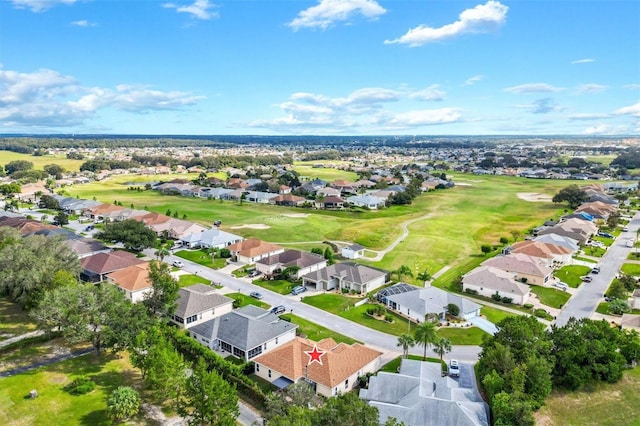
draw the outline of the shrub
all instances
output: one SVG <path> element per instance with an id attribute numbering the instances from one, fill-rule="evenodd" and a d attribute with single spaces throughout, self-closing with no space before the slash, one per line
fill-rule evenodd
<path id="1" fill-rule="evenodd" d="M 225 248 L 223 248 L 219 250 L 219 256 L 222 258 L 229 258 L 231 257 L 231 253 L 229 249 Z"/>
<path id="2" fill-rule="evenodd" d="M 111 393 L 107 402 L 107 410 L 109 417 L 116 421 L 123 420 L 138 413 L 140 405 L 140 397 L 137 391 L 130 387 L 126 386 L 120 386 Z"/>
<path id="3" fill-rule="evenodd" d="M 64 390 L 73 395 L 82 395 L 91 392 L 96 386 L 94 382 L 87 376 L 80 376 L 73 380 L 71 383 L 64 387 Z"/>
<path id="4" fill-rule="evenodd" d="M 508 304 L 512 303 L 513 299 L 505 296 L 506 297 L 502 297 L 501 300 L 503 303 Z"/>
<path id="5" fill-rule="evenodd" d="M 502 298 L 499 294 L 499 293 L 496 292 L 496 293 L 491 296 L 491 297 L 493 300 L 498 302 L 502 300 Z"/>
<path id="6" fill-rule="evenodd" d="M 457 304 L 451 303 L 447 305 L 447 312 L 451 315 L 455 317 L 457 317 L 458 316 L 460 312 L 460 309 Z"/>
<path id="7" fill-rule="evenodd" d="M 501 244 L 508 244 L 509 241 L 507 237 L 501 237 L 499 241 L 500 241 Z"/>
<path id="8" fill-rule="evenodd" d="M 529 303 L 525 304 L 522 306 L 526 309 L 532 309 L 534 305 Z"/>
<path id="9" fill-rule="evenodd" d="M 387 314 L 384 317 L 385 321 L 389 323 L 392 323 L 393 321 L 393 317 L 391 315 Z"/>
<path id="10" fill-rule="evenodd" d="M 545 319 L 550 321 L 554 319 L 553 316 L 543 309 L 536 309 L 534 312 L 534 316 Z"/>
<path id="11" fill-rule="evenodd" d="M 467 293 L 473 295 L 477 295 L 478 293 L 479 292 L 473 289 L 468 288 L 464 290 Z"/>

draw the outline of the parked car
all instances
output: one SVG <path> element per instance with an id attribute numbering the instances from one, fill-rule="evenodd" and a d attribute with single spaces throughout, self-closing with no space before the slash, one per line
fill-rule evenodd
<path id="1" fill-rule="evenodd" d="M 625 246 L 629 248 L 633 248 L 634 246 L 634 245 L 633 241 L 629 240 L 627 242 L 626 240 Z"/>
<path id="2" fill-rule="evenodd" d="M 291 292 L 292 295 L 297 295 L 307 291 L 307 288 L 304 286 L 297 286 L 293 288 Z"/>
<path id="3" fill-rule="evenodd" d="M 278 315 L 285 312 L 286 310 L 286 309 L 283 305 L 279 305 L 277 306 L 276 306 L 271 309 L 271 313 Z"/>
<path id="4" fill-rule="evenodd" d="M 184 263 L 183 262 L 179 260 L 175 260 L 175 262 L 174 260 L 172 264 L 174 267 L 178 267 L 180 268 L 184 267 Z"/>
<path id="5" fill-rule="evenodd" d="M 611 234 L 606 232 L 598 232 L 598 236 L 604 237 L 607 238 L 613 238 L 615 237 Z"/>
<path id="6" fill-rule="evenodd" d="M 592 268 L 591 273 L 594 274 L 598 274 L 600 271 L 600 267 L 596 266 L 597 267 Z"/>
<path id="7" fill-rule="evenodd" d="M 213 222 L 213 225 L 217 227 L 219 227 L 221 224 L 221 220 L 217 220 Z"/>
<path id="8" fill-rule="evenodd" d="M 247 276 L 252 278 L 257 276 L 260 275 L 260 272 L 256 270 L 252 270 L 254 271 L 250 271 Z"/>
<path id="9" fill-rule="evenodd" d="M 459 377 L 459 364 L 457 360 L 453 359 L 449 361 L 449 376 L 454 377 Z"/>
<path id="10" fill-rule="evenodd" d="M 251 291 L 250 296 L 256 299 L 262 299 L 263 297 L 261 293 L 257 292 L 252 292 Z"/>
<path id="11" fill-rule="evenodd" d="M 569 286 L 566 283 L 559 281 L 553 283 L 554 286 L 561 289 L 565 291 L 567 290 Z"/>
<path id="12" fill-rule="evenodd" d="M 586 282 L 590 282 L 592 281 L 592 277 L 587 275 L 588 276 L 583 276 L 581 277 L 582 281 Z"/>
<path id="13" fill-rule="evenodd" d="M 84 231 L 87 232 L 91 231 L 95 229 L 95 226 L 93 225 L 88 225 L 85 229 Z"/>
<path id="14" fill-rule="evenodd" d="M 623 233 L 624 232 L 627 232 L 629 230 L 628 227 L 627 228 L 626 226 L 622 228 Z"/>

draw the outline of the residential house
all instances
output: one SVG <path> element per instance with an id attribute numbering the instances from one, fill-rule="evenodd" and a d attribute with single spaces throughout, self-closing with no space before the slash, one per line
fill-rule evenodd
<path id="1" fill-rule="evenodd" d="M 331 187 L 338 190 L 342 193 L 356 193 L 358 189 L 358 185 L 352 182 L 345 180 L 339 179 L 330 183 L 330 187 Z"/>
<path id="2" fill-rule="evenodd" d="M 529 286 L 515 280 L 513 274 L 500 269 L 489 266 L 481 266 L 471 271 L 463 276 L 463 291 L 473 291 L 482 296 L 491 297 L 497 294 L 501 297 L 511 298 L 513 303 L 522 305 L 527 303 L 530 295 L 530 291 Z"/>
<path id="3" fill-rule="evenodd" d="M 216 248 L 221 249 L 242 241 L 243 237 L 221 230 L 217 228 L 213 228 L 207 230 L 186 235 L 180 238 L 180 241 L 183 246 L 190 248 Z"/>
<path id="4" fill-rule="evenodd" d="M 254 238 L 250 238 L 226 247 L 230 250 L 232 258 L 236 261 L 247 264 L 252 264 L 259 260 L 275 254 L 281 253 L 285 250 L 280 246 L 257 239 Z"/>
<path id="5" fill-rule="evenodd" d="M 199 324 L 189 328 L 190 335 L 201 343 L 214 350 L 226 352 L 246 361 L 250 360 L 259 355 L 279 347 L 295 338 L 297 325 L 287 321 L 282 320 L 276 315 L 268 311 L 253 305 L 247 305 L 243 307 L 216 318 Z"/>
<path id="6" fill-rule="evenodd" d="M 407 426 L 489 426 L 489 409 L 476 390 L 473 381 L 464 382 L 441 374 L 442 368 L 440 362 L 424 362 L 416 360 L 403 359 L 398 373 L 381 372 L 370 378 L 368 388 L 359 390 L 359 397 L 378 409 L 380 425 L 393 418 Z"/>
<path id="7" fill-rule="evenodd" d="M 549 285 L 550 281 L 553 277 L 553 271 L 544 260 L 521 253 L 512 253 L 513 254 L 505 255 L 499 255 L 483 262 L 482 265 L 497 268 L 509 273 L 513 274 L 515 279 L 525 283 L 539 285 Z"/>
<path id="8" fill-rule="evenodd" d="M 274 204 L 280 206 L 293 207 L 297 207 L 302 205 L 308 201 L 303 197 L 298 196 L 288 193 L 284 194 L 280 194 L 269 199 L 269 204 Z"/>
<path id="9" fill-rule="evenodd" d="M 118 206 L 111 204 L 101 204 L 96 206 L 88 208 L 84 214 L 93 220 L 97 222 L 104 221 L 105 217 L 114 212 L 124 210 L 124 207 Z"/>
<path id="10" fill-rule="evenodd" d="M 249 187 L 250 186 L 244 179 L 238 178 L 230 178 L 227 183 L 227 188 L 229 189 L 233 189 L 237 190 L 238 189 L 243 190 Z"/>
<path id="11" fill-rule="evenodd" d="M 597 233 L 597 227 L 594 223 L 574 218 L 570 218 L 554 226 L 548 227 L 539 231 L 537 235 L 543 235 L 552 233 L 571 238 L 575 240 L 580 244 L 585 244 L 591 237 Z"/>
<path id="12" fill-rule="evenodd" d="M 340 197 L 341 195 L 341 191 L 337 189 L 329 187 L 323 187 L 316 192 L 316 196 L 319 197 Z"/>
<path id="13" fill-rule="evenodd" d="M 314 179 L 312 180 L 304 183 L 301 187 L 304 191 L 311 193 L 315 193 L 320 190 L 326 187 L 328 183 L 328 182 L 321 179 Z M 338 197 L 340 194 L 338 190 L 338 192 Z"/>
<path id="14" fill-rule="evenodd" d="M 109 252 L 113 250 L 100 241 L 94 239 L 86 238 L 75 238 L 73 239 L 67 239 L 63 242 L 68 246 L 77 254 L 79 259 L 81 259 L 91 255 L 103 252 Z"/>
<path id="15" fill-rule="evenodd" d="M 348 392 L 357 386 L 358 378 L 377 371 L 380 367 L 383 353 L 369 348 L 357 343 L 350 345 L 343 343 L 336 343 L 331 337 L 317 342 L 297 337 L 291 341 L 254 359 L 255 369 L 255 374 L 280 388 L 304 380 L 312 385 L 316 393 L 328 397 Z M 310 353 L 315 348 L 323 353 L 320 356 L 320 362 L 310 362 L 311 357 Z"/>
<path id="16" fill-rule="evenodd" d="M 35 202 L 39 197 L 40 195 L 44 194 L 48 195 L 52 192 L 47 188 L 43 182 L 39 182 L 37 183 L 29 183 L 21 185 L 20 188 L 21 192 L 15 195 L 16 198 L 21 201 L 31 201 Z"/>
<path id="17" fill-rule="evenodd" d="M 468 299 L 456 294 L 448 292 L 432 286 L 421 288 L 404 283 L 399 283 L 382 290 L 376 294 L 376 299 L 382 303 L 390 309 L 417 322 L 424 322 L 427 315 L 435 315 L 441 320 L 445 320 L 445 317 L 448 312 L 448 304 L 458 305 L 459 311 L 458 317 L 467 320 L 479 316 L 481 307 L 480 305 Z"/>
<path id="18" fill-rule="evenodd" d="M 315 205 L 316 208 L 333 209 L 343 209 L 346 202 L 343 198 L 334 196 L 325 196 L 327 197 L 320 198 L 316 200 Z"/>
<path id="19" fill-rule="evenodd" d="M 533 241 L 545 243 L 564 247 L 569 249 L 573 252 L 576 252 L 580 247 L 577 240 L 571 238 L 556 234 L 552 233 L 546 233 L 548 234 L 540 235 L 533 239 Z"/>
<path id="20" fill-rule="evenodd" d="M 274 197 L 274 194 L 272 193 L 256 191 L 249 191 L 245 192 L 246 196 L 246 201 L 261 204 L 267 204 L 271 201 L 269 200 Z"/>
<path id="21" fill-rule="evenodd" d="M 352 244 L 348 246 L 341 249 L 341 256 L 348 259 L 356 259 L 364 257 L 364 252 L 365 248 L 358 244 Z"/>
<path id="22" fill-rule="evenodd" d="M 81 280 L 88 282 L 100 282 L 106 279 L 107 274 L 118 271 L 133 265 L 137 265 L 145 263 L 145 261 L 137 258 L 135 254 L 121 250 L 116 250 L 108 252 L 100 252 L 80 259 L 82 271 L 80 275 Z"/>
<path id="23" fill-rule="evenodd" d="M 143 301 L 146 295 L 150 294 L 154 291 L 149 276 L 149 262 L 139 264 L 130 266 L 126 268 L 107 274 L 107 281 L 112 284 L 116 285 L 120 290 L 124 292 L 127 299 L 133 303 L 137 303 Z"/>
<path id="24" fill-rule="evenodd" d="M 620 321 L 620 328 L 624 330 L 634 330 L 640 333 L 640 315 L 624 313 Z"/>
<path id="25" fill-rule="evenodd" d="M 382 198 L 374 196 L 366 195 L 360 195 L 356 196 L 352 196 L 347 198 L 347 200 L 351 205 L 359 207 L 364 207 L 370 209 L 377 209 L 385 206 L 386 200 Z"/>
<path id="26" fill-rule="evenodd" d="M 231 312 L 233 308 L 233 299 L 217 293 L 215 288 L 209 285 L 201 284 L 196 284 L 180 288 L 177 308 L 171 318 L 172 322 L 184 328 L 190 328 L 197 325 Z"/>
<path id="27" fill-rule="evenodd" d="M 355 263 L 347 262 L 343 262 L 327 266 L 326 268 L 307 274 L 302 277 L 303 281 L 303 285 L 313 287 L 317 290 L 322 290 L 327 291 L 336 289 L 340 291 L 345 290 L 360 293 L 368 293 L 378 288 L 389 281 L 389 272 Z"/>
<path id="28" fill-rule="evenodd" d="M 572 261 L 572 256 L 575 251 L 563 246 L 539 241 L 527 240 L 518 242 L 510 246 L 510 252 L 515 254 L 519 253 L 531 256 L 540 259 L 544 259 L 547 266 L 552 267 L 555 265 L 570 264 Z"/>
<path id="29" fill-rule="evenodd" d="M 305 252 L 297 250 L 286 250 L 284 251 L 256 261 L 255 266 L 258 271 L 266 275 L 272 275 L 274 272 L 283 270 L 288 267 L 295 267 L 300 268 L 292 275 L 294 279 L 298 279 L 302 276 L 326 267 L 327 263 L 326 259 L 322 256 L 317 254 Z"/>
<path id="30" fill-rule="evenodd" d="M 632 309 L 640 309 L 640 289 L 636 288 L 638 289 L 635 289 L 632 295 L 632 300 L 631 305 Z"/>
<path id="31" fill-rule="evenodd" d="M 292 188 L 286 185 L 280 185 L 279 188 L 279 194 L 283 194 L 282 195 L 291 193 L 292 189 Z"/>
<path id="32" fill-rule="evenodd" d="M 166 223 L 170 225 L 167 231 L 168 237 L 175 240 L 179 240 L 185 236 L 204 232 L 209 229 L 199 224 L 194 223 L 189 221 L 177 219 L 172 219 Z"/>
<path id="33" fill-rule="evenodd" d="M 584 203 L 578 207 L 575 211 L 577 213 L 586 213 L 597 219 L 607 220 L 611 214 L 617 211 L 617 206 L 599 201 L 590 202 Z"/>

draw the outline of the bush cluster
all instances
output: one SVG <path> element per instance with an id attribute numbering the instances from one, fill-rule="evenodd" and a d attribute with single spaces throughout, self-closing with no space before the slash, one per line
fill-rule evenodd
<path id="1" fill-rule="evenodd" d="M 71 383 L 64 387 L 64 390 L 73 395 L 81 395 L 86 394 L 90 392 L 95 389 L 96 384 L 92 381 L 90 377 L 86 376 L 80 376 L 73 380 Z"/>

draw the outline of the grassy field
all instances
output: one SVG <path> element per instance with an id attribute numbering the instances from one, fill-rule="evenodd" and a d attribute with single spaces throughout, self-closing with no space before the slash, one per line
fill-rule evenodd
<path id="1" fill-rule="evenodd" d="M 262 279 L 258 280 L 254 280 L 253 284 L 283 295 L 286 295 L 291 293 L 292 288 L 298 285 L 285 280 L 265 280 Z"/>
<path id="2" fill-rule="evenodd" d="M 293 170 L 299 173 L 303 177 L 311 179 L 321 179 L 330 182 L 336 180 L 341 179 L 353 182 L 358 180 L 358 176 L 356 173 L 329 167 L 318 168 L 314 168 L 312 164 L 338 164 L 341 162 L 323 161 L 318 161 L 316 162 L 294 162 Z"/>
<path id="3" fill-rule="evenodd" d="M 226 259 L 218 258 L 212 259 L 211 255 L 210 255 L 203 250 L 179 250 L 174 255 L 182 258 L 199 264 L 206 267 L 214 269 L 220 269 L 226 265 Z"/>
<path id="4" fill-rule="evenodd" d="M 360 343 L 356 340 L 333 331 L 327 328 L 290 313 L 280 315 L 280 317 L 288 320 L 294 324 L 298 325 L 297 334 L 304 334 L 307 338 L 316 342 L 326 338 L 332 338 L 338 343 L 343 342 L 347 344 Z"/>
<path id="5" fill-rule="evenodd" d="M 410 234 L 399 246 L 373 265 L 390 271 L 406 264 L 415 272 L 426 270 L 433 274 L 446 266 L 451 266 L 450 273 L 437 280 L 438 285 L 445 286 L 458 276 L 484 260 L 473 256 L 480 254 L 480 245 L 487 243 L 496 244 L 501 237 L 506 237 L 513 241 L 513 233 L 522 234 L 545 220 L 558 217 L 564 207 L 553 203 L 524 201 L 518 197 L 518 193 L 540 193 L 552 195 L 565 186 L 566 182 L 550 180 L 536 180 L 499 176 L 483 176 L 452 174 L 455 181 L 464 184 L 448 190 L 429 192 L 417 198 L 411 206 L 396 206 L 378 211 L 348 212 L 332 212 L 281 207 L 195 198 L 162 195 L 154 191 L 128 191 L 126 187 L 140 177 L 122 176 L 105 181 L 68 188 L 69 195 L 111 203 L 117 200 L 128 206 L 163 213 L 168 209 L 186 215 L 188 220 L 210 225 L 214 219 L 223 220 L 222 229 L 248 237 L 254 237 L 277 243 L 306 243 L 315 241 L 334 240 L 355 242 L 375 250 L 385 248 L 401 234 L 401 223 L 413 219 L 422 218 L 409 226 Z M 269 229 L 233 228 L 242 224 L 266 224 Z M 303 217 L 293 217 L 289 215 L 302 212 L 309 215 Z"/>
<path id="6" fill-rule="evenodd" d="M 5 340 L 11 337 L 21 335 L 31 331 L 34 331 L 37 327 L 36 323 L 28 316 L 27 312 L 21 309 L 19 305 L 10 301 L 3 297 L 4 298 L 0 298 L 0 341 Z"/>
<path id="7" fill-rule="evenodd" d="M 505 318 L 512 316 L 516 316 L 515 314 L 502 310 L 492 307 L 486 306 L 481 307 L 481 314 L 485 316 L 489 321 L 495 324 L 499 323 L 501 321 Z"/>
<path id="8" fill-rule="evenodd" d="M 571 296 L 570 293 L 555 289 L 546 287 L 537 286 L 533 285 L 535 286 L 531 286 L 531 292 L 535 294 L 539 297 L 541 303 L 548 306 L 555 308 L 561 308 L 568 301 Z"/>
<path id="9" fill-rule="evenodd" d="M 591 268 L 587 266 L 581 265 L 567 265 L 554 272 L 554 276 L 567 284 L 571 287 L 575 288 L 579 287 L 582 283 L 582 279 L 579 277 L 586 275 L 590 272 Z"/>
<path id="10" fill-rule="evenodd" d="M 439 328 L 437 331 L 438 336 L 449 339 L 453 345 L 481 345 L 484 336 L 490 336 L 488 334 L 479 328 L 475 327 L 446 327 L 444 328 Z"/>
<path id="11" fill-rule="evenodd" d="M 184 287 L 196 284 L 202 284 L 211 285 L 211 281 L 197 275 L 191 274 L 184 274 L 179 276 L 178 281 L 179 287 Z"/>
<path id="12" fill-rule="evenodd" d="M 52 155 L 34 156 L 29 154 L 17 153 L 9 151 L 0 151 L 2 160 L 0 163 L 3 166 L 10 162 L 14 161 L 23 160 L 31 162 L 34 164 L 34 169 L 42 170 L 44 165 L 56 164 L 71 172 L 76 172 L 80 170 L 80 167 L 85 160 L 77 160 L 67 159 L 66 156 L 61 154 L 57 155 Z"/>
<path id="13" fill-rule="evenodd" d="M 244 294 L 238 293 L 230 293 L 225 295 L 237 301 L 238 301 L 238 307 L 249 305 L 254 305 L 266 309 L 270 309 L 270 304 L 266 303 Z"/>
<path id="14" fill-rule="evenodd" d="M 621 271 L 625 274 L 636 276 L 640 276 L 640 264 L 628 263 L 624 263 L 621 268 Z"/>
<path id="15" fill-rule="evenodd" d="M 599 426 L 603 425 L 630 426 L 640 426 L 640 420 L 640 374 L 640 366 L 634 369 L 626 371 L 621 381 L 613 385 L 601 384 L 592 389 L 578 392 L 553 392 L 546 401 L 546 405 L 540 409 L 536 416 L 537 424 L 541 426 Z"/>
<path id="16" fill-rule="evenodd" d="M 117 386 L 126 385 L 141 388 L 141 377 L 139 372 L 131 366 L 126 353 L 119 356 L 104 354 L 97 360 L 92 353 L 75 359 L 62 362 L 8 378 L 0 379 L 0 425 L 82 425 L 107 425 L 111 424 L 106 415 L 106 398 Z M 63 390 L 64 386 L 80 375 L 89 375 L 97 386 L 92 392 L 84 395 L 74 396 Z M 28 394 L 31 389 L 38 390 L 38 398 L 29 400 Z M 141 419 L 131 424 L 147 424 Z"/>

